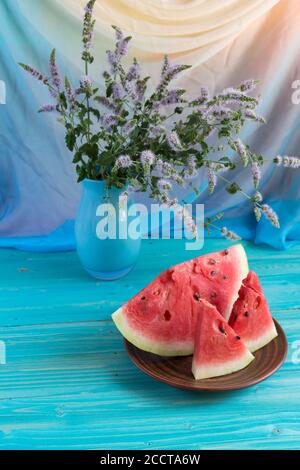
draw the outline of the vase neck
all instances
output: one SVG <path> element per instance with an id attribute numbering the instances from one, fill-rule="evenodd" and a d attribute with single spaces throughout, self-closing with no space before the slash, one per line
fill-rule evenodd
<path id="1" fill-rule="evenodd" d="M 106 197 L 115 199 L 119 197 L 126 189 L 126 187 L 125 187 L 121 189 L 114 187 L 108 188 L 107 185 L 107 181 L 102 181 L 86 179 L 83 182 L 83 187 L 85 192 L 96 194 L 101 197 Z"/>

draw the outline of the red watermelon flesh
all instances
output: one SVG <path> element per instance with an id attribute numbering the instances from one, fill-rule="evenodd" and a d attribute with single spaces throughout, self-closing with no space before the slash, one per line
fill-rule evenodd
<path id="1" fill-rule="evenodd" d="M 257 275 L 253 272 L 250 272 L 247 278 L 244 280 L 239 292 L 239 297 L 235 303 L 232 312 L 229 323 L 239 336 L 241 336 L 251 352 L 254 352 L 267 344 L 277 336 L 277 332 L 265 297 Z"/>
<path id="2" fill-rule="evenodd" d="M 256 273 L 254 271 L 250 271 L 248 274 L 247 278 L 243 280 L 243 285 L 245 285 L 247 287 L 251 288 L 259 294 L 263 294 L 263 290 L 258 277 Z"/>
<path id="3" fill-rule="evenodd" d="M 205 379 L 229 374 L 245 368 L 254 358 L 242 340 L 223 318 L 216 308 L 216 307 L 204 300 L 198 302 L 198 318 L 196 326 L 195 341 L 195 350 L 193 359 L 192 370 L 194 376 L 196 380 Z"/>
<path id="4" fill-rule="evenodd" d="M 162 273 L 144 289 L 126 304 L 113 314 L 112 318 L 123 336 L 131 343 L 143 350 L 164 356 L 181 356 L 193 354 L 194 349 L 194 336 L 197 313 L 195 309 L 195 299 L 205 298 L 215 305 L 225 318 L 228 319 L 239 290 L 242 280 L 248 273 L 248 265 L 246 255 L 242 245 L 236 245 L 231 248 L 222 252 L 209 254 L 175 266 Z"/>

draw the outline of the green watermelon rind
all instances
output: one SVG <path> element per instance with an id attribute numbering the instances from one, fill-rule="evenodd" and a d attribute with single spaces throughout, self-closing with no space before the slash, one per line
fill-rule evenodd
<path id="1" fill-rule="evenodd" d="M 230 374 L 236 372 L 245 368 L 254 360 L 254 356 L 252 355 L 250 351 L 246 350 L 242 357 L 230 361 L 224 362 L 221 364 L 212 364 L 205 366 L 197 366 L 193 360 L 192 370 L 195 380 L 201 380 Z"/>
<path id="2" fill-rule="evenodd" d="M 268 344 L 279 335 L 278 334 L 275 325 L 273 321 L 273 325 L 263 334 L 259 337 L 253 340 L 245 339 L 244 341 L 247 347 L 251 352 L 255 352 Z"/>
<path id="3" fill-rule="evenodd" d="M 144 336 L 139 332 L 138 333 L 132 328 L 128 324 L 126 320 L 126 313 L 122 306 L 111 316 L 116 326 L 123 336 L 132 344 L 138 348 L 145 351 L 158 355 L 167 357 L 180 356 L 188 356 L 193 354 L 194 350 L 194 344 L 187 345 L 186 342 L 184 344 L 180 344 L 178 341 L 175 343 L 160 343 L 156 340 L 152 340 L 148 337 Z"/>

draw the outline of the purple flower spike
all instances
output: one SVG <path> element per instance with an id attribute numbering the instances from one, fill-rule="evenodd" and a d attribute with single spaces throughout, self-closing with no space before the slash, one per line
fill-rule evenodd
<path id="1" fill-rule="evenodd" d="M 240 139 L 238 139 L 234 142 L 237 150 L 237 152 L 245 168 L 247 166 L 249 162 L 249 158 L 248 153 L 246 147 Z"/>
<path id="2" fill-rule="evenodd" d="M 241 239 L 239 235 L 238 235 L 234 232 L 229 230 L 225 227 L 224 226 L 221 230 L 221 233 L 226 239 L 234 241 L 237 241 Z"/>
<path id="3" fill-rule="evenodd" d="M 116 70 L 117 66 L 117 59 L 115 55 L 112 51 L 107 51 L 106 53 L 107 57 L 108 65 L 109 63 L 111 73 L 114 74 Z"/>
<path id="4" fill-rule="evenodd" d="M 256 121 L 263 124 L 266 124 L 266 119 L 261 116 L 257 115 L 257 113 L 251 109 L 246 109 L 244 115 L 246 119 L 248 119 Z"/>
<path id="5" fill-rule="evenodd" d="M 275 228 L 280 228 L 280 225 L 278 217 L 274 210 L 269 206 L 270 205 L 265 204 L 262 206 L 262 210 L 267 219 L 268 219 Z"/>
<path id="6" fill-rule="evenodd" d="M 40 108 L 39 111 L 41 113 L 50 113 L 56 111 L 57 111 L 57 106 L 55 105 L 48 104 L 50 105 L 45 105 Z"/>
<path id="7" fill-rule="evenodd" d="M 90 51 L 92 47 L 92 42 L 93 38 L 95 21 L 93 19 L 93 12 L 96 1 L 97 0 L 90 0 L 87 4 L 84 11 L 85 11 L 83 27 L 83 34 L 82 38 L 84 50 L 82 58 L 87 61 L 92 62 L 93 59 L 90 53 Z"/>
<path id="8" fill-rule="evenodd" d="M 53 83 L 54 86 L 58 89 L 60 88 L 61 84 L 61 79 L 59 74 L 58 67 L 54 64 L 50 64 L 50 70 Z"/>
<path id="9" fill-rule="evenodd" d="M 159 191 L 168 191 L 172 190 L 172 184 L 168 180 L 160 179 L 157 184 Z"/>
<path id="10" fill-rule="evenodd" d="M 225 119 L 223 118 L 230 118 L 232 113 L 232 110 L 229 108 L 221 104 L 215 104 L 207 109 L 207 111 L 203 114 L 209 117 L 210 117 L 211 114 L 213 117 Z"/>
<path id="11" fill-rule="evenodd" d="M 217 183 L 217 176 L 215 172 L 210 168 L 208 170 L 208 189 L 211 194 L 213 193 L 216 187 Z"/>
<path id="12" fill-rule="evenodd" d="M 119 42 L 123 40 L 124 38 L 123 32 L 122 31 L 119 27 L 115 26 L 113 26 L 114 31 L 115 29 L 116 40 Z"/>
<path id="13" fill-rule="evenodd" d="M 187 167 L 184 173 L 185 179 L 192 179 L 197 176 L 198 172 L 197 171 L 197 162 L 195 157 L 194 156 L 190 156 L 187 163 Z"/>
<path id="14" fill-rule="evenodd" d="M 196 106 L 201 105 L 207 101 L 209 97 L 209 92 L 208 88 L 203 86 L 200 90 L 200 96 L 197 98 L 192 102 L 193 106 Z"/>
<path id="15" fill-rule="evenodd" d="M 166 54 L 163 61 L 161 75 L 164 76 L 170 68 L 170 64 L 169 59 L 167 55 Z"/>
<path id="16" fill-rule="evenodd" d="M 47 85 L 49 84 L 49 81 L 47 77 L 46 77 L 37 70 L 34 68 L 28 65 L 22 63 L 18 64 L 27 72 L 33 77 Z"/>
<path id="17" fill-rule="evenodd" d="M 81 87 L 84 89 L 90 89 L 92 86 L 92 82 L 91 78 L 85 75 L 86 76 L 81 77 L 80 82 Z"/>
<path id="18" fill-rule="evenodd" d="M 178 134 L 174 131 L 173 131 L 169 134 L 168 139 L 168 141 L 170 146 L 174 151 L 178 151 L 182 149 L 182 145 L 179 138 Z"/>
<path id="19" fill-rule="evenodd" d="M 221 92 L 220 95 L 221 97 L 231 99 L 237 99 L 241 98 L 245 96 L 245 93 L 240 90 L 237 89 L 232 87 L 229 87 Z"/>
<path id="20" fill-rule="evenodd" d="M 126 169 L 132 166 L 133 163 L 130 157 L 131 156 L 125 155 L 121 155 L 116 161 L 115 165 L 115 169 Z"/>
<path id="21" fill-rule="evenodd" d="M 255 188 L 258 188 L 261 178 L 261 172 L 259 164 L 256 162 L 255 161 L 252 165 L 252 173 L 254 185 Z"/>
<path id="22" fill-rule="evenodd" d="M 106 131 L 110 131 L 112 127 L 116 124 L 116 116 L 112 115 L 113 114 L 106 113 L 102 118 L 102 124 L 104 128 Z"/>
<path id="23" fill-rule="evenodd" d="M 256 88 L 257 82 L 253 79 L 249 79 L 242 82 L 240 87 L 243 92 L 248 92 L 252 91 Z"/>
<path id="24" fill-rule="evenodd" d="M 140 68 L 139 64 L 135 62 L 135 63 L 130 66 L 128 70 L 127 76 L 126 77 L 126 81 L 130 82 L 139 78 L 140 72 Z"/>
<path id="25" fill-rule="evenodd" d="M 93 13 L 93 11 L 96 0 L 90 0 L 86 6 L 84 10 L 85 13 L 89 15 L 92 15 Z"/>
<path id="26" fill-rule="evenodd" d="M 122 100 L 124 97 L 124 90 L 120 83 L 115 83 L 113 87 L 113 96 L 115 100 Z"/>
<path id="27" fill-rule="evenodd" d="M 119 56 L 123 57 L 127 55 L 128 53 L 129 47 L 129 43 L 130 39 L 129 37 L 119 42 L 118 46 L 117 51 L 119 55 Z"/>
<path id="28" fill-rule="evenodd" d="M 125 86 L 126 92 L 129 94 L 133 101 L 138 101 L 138 94 L 137 90 L 136 83 L 135 83 L 131 81 L 126 81 Z"/>
<path id="29" fill-rule="evenodd" d="M 160 137 L 161 135 L 165 135 L 166 133 L 166 129 L 161 125 L 156 126 L 150 127 L 149 132 L 150 136 L 154 138 Z"/>
<path id="30" fill-rule="evenodd" d="M 286 168 L 291 168 L 296 169 L 300 168 L 300 160 L 298 157 L 286 156 L 288 155 L 284 156 L 279 155 L 275 157 L 273 161 L 278 166 L 282 166 L 282 165 Z"/>
<path id="31" fill-rule="evenodd" d="M 300 159 L 297 157 L 284 156 L 283 158 L 282 156 L 282 162 L 284 167 L 287 168 L 291 168 L 296 169 L 300 168 Z"/>
<path id="32" fill-rule="evenodd" d="M 72 87 L 69 81 L 69 80 L 66 79 L 65 87 L 67 100 L 70 106 L 70 109 L 73 111 L 76 107 L 76 96 L 75 91 Z"/>
<path id="33" fill-rule="evenodd" d="M 183 90 L 171 90 L 163 100 L 159 103 L 157 104 L 166 105 L 172 105 L 180 103 L 184 100 L 181 99 L 182 91 Z"/>
<path id="34" fill-rule="evenodd" d="M 102 106 L 111 111 L 116 111 L 116 107 L 115 106 L 110 100 L 110 99 L 105 96 L 99 96 L 95 98 L 96 101 L 102 105 Z"/>
<path id="35" fill-rule="evenodd" d="M 156 158 L 154 154 L 151 150 L 147 150 L 142 152 L 140 157 L 142 165 L 145 166 L 152 166 L 155 162 Z"/>
<path id="36" fill-rule="evenodd" d="M 56 51 L 57 50 L 53 49 L 51 54 L 49 63 L 50 73 L 52 81 L 52 85 L 54 86 L 55 90 L 52 89 L 54 88 L 50 88 L 50 92 L 53 97 L 57 97 L 57 96 L 60 91 L 61 85 L 62 83 L 58 67 L 56 63 Z"/>

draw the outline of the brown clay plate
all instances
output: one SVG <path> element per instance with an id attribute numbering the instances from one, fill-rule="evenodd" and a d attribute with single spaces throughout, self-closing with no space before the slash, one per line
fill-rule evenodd
<path id="1" fill-rule="evenodd" d="M 256 384 L 264 380 L 277 371 L 281 366 L 285 360 L 288 348 L 286 337 L 284 331 L 276 320 L 274 320 L 279 336 L 263 348 L 254 353 L 255 359 L 245 368 L 237 372 L 223 376 L 209 379 L 204 379 L 198 381 L 194 380 L 191 370 L 192 364 L 192 356 L 186 357 L 163 357 L 142 351 L 130 343 L 125 339 L 126 348 L 130 358 L 137 367 L 153 378 L 174 387 L 188 390 L 217 392 L 242 389 Z"/>

